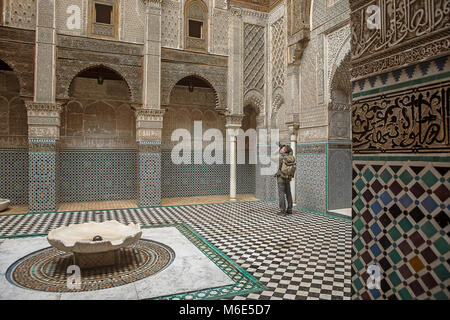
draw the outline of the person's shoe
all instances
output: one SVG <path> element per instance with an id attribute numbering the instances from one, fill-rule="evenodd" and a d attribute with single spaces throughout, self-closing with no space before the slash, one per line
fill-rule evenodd
<path id="1" fill-rule="evenodd" d="M 279 211 L 277 214 L 278 215 L 280 215 L 283 216 L 287 214 L 283 211 Z"/>
<path id="2" fill-rule="evenodd" d="M 288 210 L 287 212 L 286 210 L 286 215 L 288 215 L 292 214 L 292 210 Z"/>

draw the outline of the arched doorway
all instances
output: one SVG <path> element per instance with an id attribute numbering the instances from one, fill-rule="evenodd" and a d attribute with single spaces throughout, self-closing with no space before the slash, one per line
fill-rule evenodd
<path id="1" fill-rule="evenodd" d="M 251 157 L 253 157 L 256 155 L 250 153 L 257 152 L 255 144 L 256 140 L 252 142 L 250 137 L 246 136 L 245 139 L 245 163 L 237 163 L 237 194 L 248 194 L 255 195 L 255 170 L 256 165 L 251 161 Z M 256 127 L 257 129 L 257 123 L 256 118 L 258 115 L 258 111 L 257 107 L 252 104 L 246 104 L 243 109 L 244 115 L 242 122 L 242 129 L 245 134 L 249 130 L 255 130 L 255 134 L 257 137 Z"/>
<path id="2" fill-rule="evenodd" d="M 72 81 L 69 88 L 69 100 L 66 104 L 61 115 L 59 188 L 59 202 L 73 202 L 123 200 L 137 199 L 137 165 L 135 117 L 131 104 L 129 86 L 122 76 L 116 71 L 103 66 L 95 66 L 87 69 L 79 73 Z"/>
<path id="3" fill-rule="evenodd" d="M 27 112 L 24 101 L 20 96 L 20 84 L 15 72 L 6 62 L 0 59 L 0 150 L 0 167 L 2 171 L 0 175 L 0 198 L 10 199 L 12 204 L 28 204 L 28 154 L 27 145 L 28 135 Z"/>
<path id="4" fill-rule="evenodd" d="M 217 163 L 207 164 L 202 157 L 201 164 L 195 162 L 195 154 L 201 157 L 205 149 L 212 141 L 201 142 L 201 138 L 193 135 L 198 131 L 203 135 L 209 129 L 214 129 L 224 138 L 225 134 L 225 117 L 216 111 L 217 100 L 215 91 L 207 80 L 195 75 L 190 75 L 179 80 L 172 89 L 164 118 L 162 134 L 161 198 L 170 198 L 217 195 L 226 195 L 229 191 L 229 168 L 225 161 L 225 153 L 221 151 Z M 191 163 L 174 164 L 171 156 L 173 148 L 180 145 L 180 140 L 171 141 L 172 134 L 177 129 L 186 129 L 190 137 L 186 142 L 187 154 L 176 153 L 186 156 Z M 218 147 L 225 148 L 224 139 L 219 140 Z M 195 121 L 200 121 L 201 127 L 197 125 L 197 129 L 193 128 Z"/>
<path id="5" fill-rule="evenodd" d="M 328 154 L 329 170 L 328 189 L 328 210 L 338 213 L 343 213 L 347 215 L 351 214 L 352 194 L 352 165 L 351 142 L 351 94 L 352 92 L 350 78 L 350 52 L 348 52 L 336 68 L 331 80 L 330 89 L 331 100 L 329 107 L 329 121 L 330 127 L 329 132 L 330 140 L 334 143 L 330 143 Z"/>

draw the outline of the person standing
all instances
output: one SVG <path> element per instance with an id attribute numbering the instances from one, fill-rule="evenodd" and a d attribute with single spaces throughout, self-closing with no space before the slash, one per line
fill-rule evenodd
<path id="1" fill-rule="evenodd" d="M 279 166 L 277 174 L 276 173 L 278 188 L 279 196 L 279 200 L 280 214 L 283 215 L 292 214 L 292 210 L 293 204 L 291 191 L 290 186 L 290 180 L 294 177 L 296 169 L 296 160 L 292 153 L 293 153 L 292 148 L 288 145 L 280 145 L 280 149 Z M 286 199 L 288 204 L 287 209 L 286 208 Z"/>

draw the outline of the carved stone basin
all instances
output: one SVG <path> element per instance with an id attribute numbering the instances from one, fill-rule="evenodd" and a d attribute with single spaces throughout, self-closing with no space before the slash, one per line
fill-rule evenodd
<path id="1" fill-rule="evenodd" d="M 74 254 L 74 263 L 83 268 L 112 265 L 120 262 L 120 254 L 119 249 L 125 247 L 135 244 L 140 238 L 142 234 L 140 226 L 135 224 L 124 225 L 114 220 L 102 222 L 103 223 L 92 222 L 80 224 L 74 224 L 67 226 L 60 227 L 51 231 L 47 237 L 48 242 L 54 247 L 65 252 L 70 252 Z"/>

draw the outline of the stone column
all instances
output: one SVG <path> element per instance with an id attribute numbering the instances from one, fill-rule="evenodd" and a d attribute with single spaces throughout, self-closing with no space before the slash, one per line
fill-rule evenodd
<path id="1" fill-rule="evenodd" d="M 30 101 L 26 103 L 28 120 L 29 158 L 29 210 L 33 212 L 44 211 L 55 211 L 57 203 L 57 182 L 56 177 L 57 161 L 56 142 L 59 138 L 59 132 L 61 105 L 56 103 L 39 103 Z"/>
<path id="2" fill-rule="evenodd" d="M 161 144 L 162 126 L 164 111 L 160 109 L 161 48 L 161 0 L 142 0 L 146 8 L 146 17 L 144 47 L 143 66 L 143 106 L 135 106 L 136 110 L 136 136 L 138 147 L 138 206 L 157 206 L 161 205 Z"/>
<path id="3" fill-rule="evenodd" d="M 299 126 L 300 125 L 296 124 L 294 125 L 290 125 L 288 126 L 290 133 L 290 142 L 294 157 L 296 157 L 296 156 L 297 135 Z M 294 177 L 291 181 L 291 189 L 293 204 L 295 206 L 297 205 L 296 200 L 297 199 L 296 194 L 296 176 L 294 176 Z"/>
<path id="4" fill-rule="evenodd" d="M 161 56 L 161 4 L 162 0 L 142 0 L 146 6 L 146 18 L 143 67 L 143 108 L 160 109 L 160 100 Z"/>
<path id="5" fill-rule="evenodd" d="M 229 40 L 228 85 L 228 108 L 231 114 L 239 114 L 243 113 L 243 59 L 244 61 L 243 52 L 243 22 L 240 8 L 231 7 L 231 12 L 229 28 Z"/>
<path id="6" fill-rule="evenodd" d="M 237 193 L 237 181 L 236 177 L 237 163 L 237 141 L 236 134 L 235 130 L 240 129 L 244 115 L 240 114 L 236 114 L 232 115 L 227 115 L 226 119 L 227 139 L 229 142 L 229 152 L 230 174 L 230 201 L 237 201 L 236 195 Z"/>
<path id="7" fill-rule="evenodd" d="M 57 160 L 56 143 L 59 138 L 61 104 L 55 102 L 56 82 L 56 45 L 55 12 L 55 0 L 38 0 L 36 14 L 36 32 L 34 86 L 34 100 L 26 102 L 28 121 L 29 159 L 29 211 L 53 211 L 57 209 Z"/>
<path id="8" fill-rule="evenodd" d="M 140 207 L 153 206 L 157 206 L 161 205 L 161 144 L 162 126 L 164 110 L 156 109 L 149 109 L 139 108 L 135 111 L 136 117 L 136 136 L 138 148 L 138 204 Z"/>

